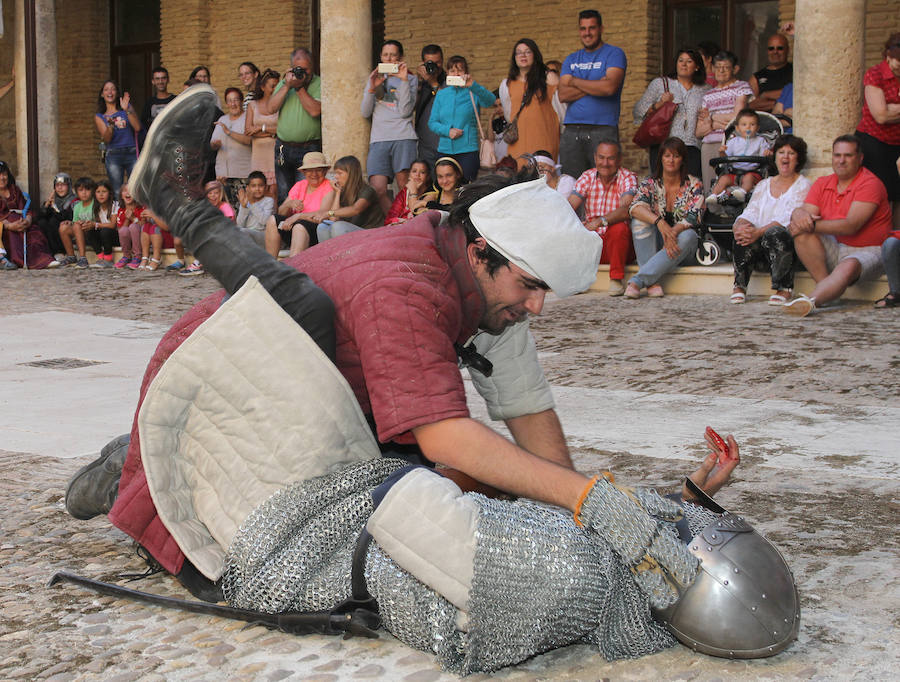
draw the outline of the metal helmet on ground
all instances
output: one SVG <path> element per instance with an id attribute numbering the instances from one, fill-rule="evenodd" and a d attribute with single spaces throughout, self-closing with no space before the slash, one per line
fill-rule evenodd
<path id="1" fill-rule="evenodd" d="M 760 658 L 774 655 L 782 651 L 797 637 L 800 620 L 799 597 L 792 573 L 779 551 L 740 516 L 724 510 L 688 479 L 686 484 L 696 497 L 695 503 L 722 515 L 692 538 L 688 546 L 690 551 L 701 560 L 700 571 L 696 579 L 674 606 L 655 612 L 655 616 L 686 646 L 706 654 L 729 658 Z"/>

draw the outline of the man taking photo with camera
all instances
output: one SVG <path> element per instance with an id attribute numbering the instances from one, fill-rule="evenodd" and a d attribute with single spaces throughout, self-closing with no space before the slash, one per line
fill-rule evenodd
<path id="1" fill-rule="evenodd" d="M 421 53 L 422 63 L 417 67 L 416 72 L 419 80 L 415 108 L 416 131 L 418 138 L 418 158 L 427 162 L 433 175 L 435 162 L 442 156 L 437 150 L 439 136 L 430 129 L 428 124 L 435 95 L 440 88 L 444 86 L 446 79 L 446 73 L 443 67 L 443 53 L 441 47 L 435 44 L 430 44 L 423 47 Z"/>
<path id="2" fill-rule="evenodd" d="M 291 66 L 277 86 L 270 100 L 270 111 L 278 111 L 278 133 L 275 146 L 275 172 L 278 191 L 278 203 L 283 202 L 292 186 L 304 177 L 300 169 L 306 152 L 322 151 L 321 128 L 321 78 L 314 73 L 311 54 L 305 48 L 298 48 L 291 55 Z"/>

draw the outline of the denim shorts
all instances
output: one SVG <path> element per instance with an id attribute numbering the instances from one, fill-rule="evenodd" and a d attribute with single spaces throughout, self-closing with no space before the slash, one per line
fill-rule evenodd
<path id="1" fill-rule="evenodd" d="M 408 170 L 416 159 L 417 149 L 417 139 L 372 142 L 369 147 L 366 168 L 367 175 L 382 175 L 392 179 L 397 172 Z"/>

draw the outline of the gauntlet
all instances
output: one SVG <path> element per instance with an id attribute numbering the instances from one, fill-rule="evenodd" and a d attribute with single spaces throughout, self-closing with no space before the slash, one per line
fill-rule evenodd
<path id="1" fill-rule="evenodd" d="M 698 572 L 699 561 L 677 537 L 673 524 L 683 516 L 680 506 L 649 489 L 635 489 L 615 484 L 607 478 L 595 477 L 587 487 L 575 512 L 575 522 L 590 529 L 604 539 L 633 574 L 636 584 L 649 598 L 653 608 L 665 608 L 675 603 L 683 592 L 693 581 Z"/>

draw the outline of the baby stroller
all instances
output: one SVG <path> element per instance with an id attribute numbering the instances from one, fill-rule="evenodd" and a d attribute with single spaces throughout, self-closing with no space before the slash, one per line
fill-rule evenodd
<path id="1" fill-rule="evenodd" d="M 698 230 L 700 239 L 696 254 L 697 261 L 702 265 L 713 266 L 723 259 L 732 259 L 733 235 L 732 228 L 737 216 L 741 214 L 750 198 L 751 192 L 742 197 L 743 192 L 737 187 L 732 186 L 729 190 L 737 190 L 737 196 L 732 196 L 716 206 L 716 210 L 707 209 Z M 734 174 L 736 183 L 748 171 L 734 167 L 739 163 L 758 163 L 758 173 L 764 178 L 768 176 L 771 167 L 769 157 L 761 156 L 723 156 L 711 159 L 709 163 L 715 170 L 717 178 L 724 173 Z M 765 112 L 758 112 L 760 121 L 758 134 L 768 140 L 770 144 L 783 132 L 782 124 L 776 116 Z M 724 132 L 726 141 L 735 134 L 735 120 L 731 120 Z"/>

